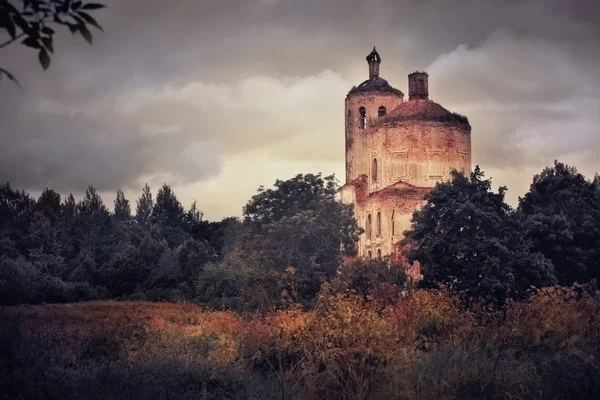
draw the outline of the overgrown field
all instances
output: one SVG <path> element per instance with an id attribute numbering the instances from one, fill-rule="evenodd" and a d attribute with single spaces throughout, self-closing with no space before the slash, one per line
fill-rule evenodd
<path id="1" fill-rule="evenodd" d="M 600 345 L 600 300 L 579 288 L 540 291 L 529 303 L 513 303 L 501 314 L 485 311 L 461 310 L 456 302 L 442 292 L 417 291 L 393 305 L 354 296 L 323 297 L 314 311 L 288 310 L 275 312 L 266 316 L 241 316 L 232 312 L 207 310 L 195 305 L 182 303 L 120 302 L 103 301 L 61 305 L 4 307 L 0 309 L 0 393 L 7 399 L 241 399 L 492 398 L 597 398 L 600 394 L 600 371 L 598 360 Z"/>

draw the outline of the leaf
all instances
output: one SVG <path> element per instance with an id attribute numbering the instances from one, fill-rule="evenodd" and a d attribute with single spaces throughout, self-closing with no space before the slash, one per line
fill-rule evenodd
<path id="1" fill-rule="evenodd" d="M 45 70 L 49 67 L 50 63 L 50 58 L 46 49 L 42 48 L 43 49 L 40 49 L 38 56 L 40 63 L 44 69 Z"/>
<path id="2" fill-rule="evenodd" d="M 41 44 L 35 39 L 31 37 L 28 37 L 21 42 L 21 43 L 28 47 L 34 48 L 35 49 L 39 49 L 41 48 Z"/>
<path id="3" fill-rule="evenodd" d="M 32 28 L 28 22 L 19 15 L 14 15 L 13 18 L 14 23 L 23 31 L 29 36 L 35 36 L 37 32 L 33 29 Z"/>
<path id="4" fill-rule="evenodd" d="M 71 33 L 74 34 L 79 30 L 79 26 L 81 25 L 75 24 L 66 23 L 68 24 L 68 27 Z"/>
<path id="5" fill-rule="evenodd" d="M 2 78 L 2 74 L 6 75 L 10 80 L 14 82 L 20 87 L 20 83 L 19 82 L 14 75 L 13 75 L 8 71 L 2 68 L 0 68 L 0 79 Z"/>
<path id="6" fill-rule="evenodd" d="M 46 37 L 41 39 L 44 46 L 50 53 L 53 53 L 53 41 L 52 37 Z"/>
<path id="7" fill-rule="evenodd" d="M 88 43 L 92 44 L 92 35 L 90 31 L 87 28 L 85 24 L 76 25 L 78 26 L 78 29 L 81 34 Z"/>
<path id="8" fill-rule="evenodd" d="M 95 27 L 101 31 L 103 31 L 102 27 L 97 23 L 95 19 L 88 14 L 84 12 L 78 11 L 78 15 L 84 20 L 91 25 Z"/>
<path id="9" fill-rule="evenodd" d="M 14 23 L 9 19 L 7 22 L 6 28 L 8 32 L 12 39 L 14 39 L 16 35 L 16 31 Z"/>
<path id="10" fill-rule="evenodd" d="M 82 1 L 76 1 L 71 4 L 71 8 L 72 10 L 76 10 L 80 8 L 82 5 Z"/>
<path id="11" fill-rule="evenodd" d="M 82 6 L 81 9 L 86 10 L 93 10 L 103 8 L 107 7 L 106 6 L 102 4 L 94 3 L 89 3 Z"/>
<path id="12" fill-rule="evenodd" d="M 52 28 L 46 27 L 45 26 L 42 30 L 43 33 L 49 35 L 51 35 L 55 33 L 55 32 Z"/>

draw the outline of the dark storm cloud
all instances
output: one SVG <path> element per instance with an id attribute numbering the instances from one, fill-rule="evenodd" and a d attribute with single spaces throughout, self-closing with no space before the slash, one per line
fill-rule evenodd
<path id="1" fill-rule="evenodd" d="M 137 186 L 144 180 L 169 182 L 183 186 L 219 177 L 224 168 L 257 168 L 241 156 L 248 151 L 268 150 L 271 160 L 318 163 L 339 163 L 343 167 L 343 98 L 349 88 L 366 77 L 365 55 L 375 43 L 383 56 L 382 75 L 406 93 L 406 74 L 416 69 L 429 70 L 431 97 L 451 110 L 468 114 L 473 126 L 473 160 L 490 168 L 541 167 L 562 156 L 581 161 L 588 170 L 597 169 L 590 154 L 600 151 L 598 136 L 599 94 L 600 1 L 583 1 L 381 0 L 178 0 L 126 0 L 109 2 L 109 8 L 96 14 L 106 33 L 97 33 L 92 47 L 64 32 L 57 38 L 56 55 L 50 70 L 42 73 L 33 53 L 17 45 L 0 50 L 0 65 L 16 73 L 24 85 L 20 90 L 2 82 L 0 110 L 0 178 L 31 190 L 50 185 L 62 190 L 82 190 L 89 182 L 103 189 Z M 235 185 L 240 173 L 226 173 L 220 185 Z M 230 198 L 233 214 L 246 198 Z"/>

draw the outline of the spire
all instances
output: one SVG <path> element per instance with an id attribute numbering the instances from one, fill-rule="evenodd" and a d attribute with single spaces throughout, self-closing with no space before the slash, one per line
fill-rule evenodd
<path id="1" fill-rule="evenodd" d="M 375 45 L 372 51 L 366 58 L 367 61 L 369 66 L 369 79 L 372 80 L 379 78 L 379 67 L 381 62 L 381 58 L 378 52 L 377 51 Z"/>

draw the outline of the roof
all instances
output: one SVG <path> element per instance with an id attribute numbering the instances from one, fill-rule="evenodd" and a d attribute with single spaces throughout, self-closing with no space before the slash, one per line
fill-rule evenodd
<path id="1" fill-rule="evenodd" d="M 469 124 L 467 117 L 456 113 L 451 112 L 440 105 L 430 100 L 414 99 L 403 103 L 390 112 L 386 117 L 384 122 L 400 122 L 410 120 L 426 120 L 444 122 L 455 122 Z"/>
<path id="2" fill-rule="evenodd" d="M 354 87 L 348 92 L 348 96 L 352 94 L 366 92 L 383 92 L 395 94 L 402 97 L 404 96 L 403 92 L 399 90 L 392 87 L 385 79 L 378 77 L 366 80 L 356 87 Z"/>

